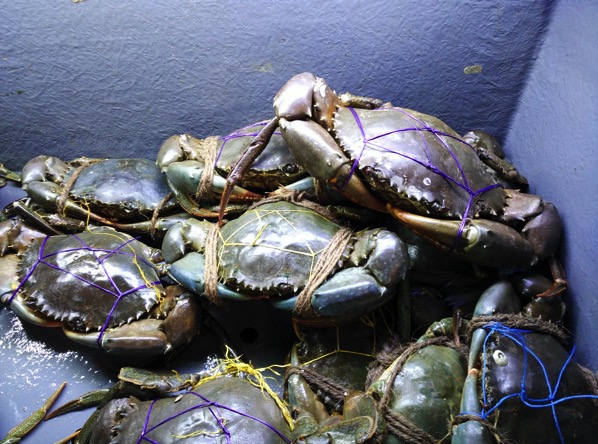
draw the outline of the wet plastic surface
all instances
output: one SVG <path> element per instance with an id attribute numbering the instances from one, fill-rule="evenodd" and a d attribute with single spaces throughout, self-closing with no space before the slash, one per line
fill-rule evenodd
<path id="1" fill-rule="evenodd" d="M 108 356 L 102 352 L 79 345 L 66 339 L 60 329 L 39 327 L 23 323 L 10 311 L 2 308 L 0 314 L 0 365 L 3 375 L 0 381 L 0 436 L 4 437 L 10 429 L 21 422 L 42 405 L 45 399 L 53 393 L 63 381 L 67 384 L 55 407 L 91 390 L 110 387 L 117 379 L 118 366 L 111 363 Z M 295 339 L 289 315 L 275 309 L 265 302 L 229 303 L 213 310 L 212 314 L 226 332 L 230 346 L 247 361 L 258 367 L 265 367 L 275 364 L 283 364 L 291 345 Z M 177 370 L 179 373 L 198 371 L 212 358 L 222 356 L 220 336 L 213 330 L 207 330 L 167 364 L 157 367 Z M 54 442 L 67 436 L 82 426 L 94 410 L 88 409 L 80 412 L 73 412 L 41 424 L 22 441 L 26 443 Z M 278 392 L 283 393 L 280 380 L 271 383 Z"/>

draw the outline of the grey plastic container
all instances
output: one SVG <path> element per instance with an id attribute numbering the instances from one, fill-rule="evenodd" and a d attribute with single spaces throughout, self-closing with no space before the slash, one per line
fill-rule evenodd
<path id="1" fill-rule="evenodd" d="M 0 161 L 17 170 L 34 155 L 49 154 L 68 159 L 84 155 L 91 157 L 155 157 L 160 144 L 171 134 L 188 132 L 200 137 L 228 133 L 242 126 L 270 117 L 272 98 L 282 84 L 294 74 L 307 70 L 325 78 L 334 89 L 372 96 L 438 116 L 459 132 L 482 128 L 499 137 L 508 154 L 531 183 L 531 191 L 557 204 L 565 223 L 562 256 L 570 283 L 567 299 L 569 327 L 577 341 L 576 360 L 598 371 L 598 355 L 594 346 L 598 308 L 595 295 L 598 284 L 597 176 L 598 156 L 594 141 L 598 138 L 598 62 L 594 43 L 598 40 L 598 4 L 595 0 L 465 1 L 406 0 L 396 1 L 225 1 L 165 0 L 32 2 L 15 0 L 1 2 L 0 39 Z M 113 370 L 95 353 L 71 346 L 59 333 L 21 325 L 10 312 L 0 308 L 0 413 L 0 437 L 34 410 L 65 379 L 69 385 L 59 401 L 69 400 L 88 390 L 114 382 Z M 292 335 L 284 316 L 269 310 L 264 314 L 257 308 L 230 311 L 235 327 L 230 333 L 252 360 L 265 364 L 281 361 Z M 90 410 L 45 423 L 23 442 L 44 443 L 63 438 L 82 424 Z M 200 365 L 187 354 L 172 365 L 181 370 Z M 252 341 L 243 343 L 241 332 L 253 329 Z M 275 320 L 265 328 L 261 318 L 268 316 Z M 0 189 L 0 198 L 7 199 L 8 189 Z M 191 350 L 200 357 L 201 343 Z"/>

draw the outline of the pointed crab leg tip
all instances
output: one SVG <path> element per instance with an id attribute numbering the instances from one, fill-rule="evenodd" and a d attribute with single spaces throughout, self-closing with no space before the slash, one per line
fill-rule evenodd
<path id="1" fill-rule="evenodd" d="M 536 297 L 552 297 L 557 296 L 563 293 L 567 290 L 568 286 L 568 281 L 561 279 L 556 279 L 551 287 L 547 290 L 543 292 L 536 295 Z"/>
<path id="2" fill-rule="evenodd" d="M 387 209 L 392 216 L 401 222 L 408 228 L 421 236 L 441 244 L 448 246 L 452 245 L 459 234 L 460 221 L 454 220 L 442 220 L 418 215 L 401 209 L 388 204 Z M 467 232 L 462 235 L 467 241 Z"/>

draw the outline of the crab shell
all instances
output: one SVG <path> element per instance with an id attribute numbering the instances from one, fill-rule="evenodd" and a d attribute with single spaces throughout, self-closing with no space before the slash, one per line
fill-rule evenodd
<path id="1" fill-rule="evenodd" d="M 118 326 L 139 318 L 152 309 L 164 295 L 164 290 L 159 281 L 156 266 L 149 261 L 149 248 L 130 236 L 107 227 L 99 227 L 74 235 L 50 236 L 43 240 L 37 239 L 22 256 L 20 276 L 22 282 L 17 296 L 31 308 L 52 320 L 61 322 L 73 331 L 89 331 Z"/>
<path id="2" fill-rule="evenodd" d="M 466 373 L 466 365 L 465 361 L 459 352 L 449 347 L 436 345 L 430 345 L 416 352 L 408 358 L 393 381 L 388 380 L 401 356 L 373 383 L 369 390 L 381 394 L 385 391 L 388 384 L 392 384 L 391 395 L 388 407 L 391 411 L 402 415 L 410 422 L 439 440 L 445 437 L 449 432 L 449 423 L 451 418 L 458 414 L 461 395 Z M 388 437 L 386 442 L 391 443 L 404 442 L 394 435 Z"/>
<path id="3" fill-rule="evenodd" d="M 435 217 L 457 219 L 465 216 L 472 193 L 481 193 L 475 198 L 474 214 L 494 216 L 503 212 L 503 189 L 494 188 L 483 191 L 487 187 L 496 186 L 496 182 L 470 145 L 464 142 L 454 131 L 438 118 L 415 111 L 397 107 L 385 107 L 369 110 L 338 107 L 334 122 L 334 134 L 341 147 L 352 161 L 357 161 L 360 174 L 367 182 L 371 189 L 381 194 L 387 202 L 412 210 L 419 214 Z"/>
<path id="4" fill-rule="evenodd" d="M 219 268 L 222 279 L 227 286 L 243 291 L 254 292 L 283 296 L 291 296 L 304 287 L 321 252 L 328 244 L 340 227 L 320 214 L 300 206 L 285 202 L 263 205 L 222 226 L 219 242 Z"/>
<path id="5" fill-rule="evenodd" d="M 257 158 L 243 178 L 242 187 L 271 191 L 294 182 L 307 174 L 304 169 L 295 161 L 279 131 L 275 131 L 266 148 Z M 216 168 L 222 177 L 226 177 L 254 138 L 267 122 L 259 122 L 240 129 L 226 136 L 219 138 L 217 147 L 218 157 Z"/>
<path id="6" fill-rule="evenodd" d="M 245 380 L 233 377 L 221 377 L 201 384 L 192 391 L 181 396 L 141 402 L 133 398 L 113 400 L 102 409 L 92 432 L 91 442 L 110 442 L 114 444 L 137 442 L 142 437 L 149 441 L 163 444 L 183 442 L 205 443 L 213 442 L 281 444 L 285 442 L 271 427 L 286 437 L 290 436 L 289 426 L 284 419 L 278 406 L 265 392 Z M 223 426 L 231 436 L 228 442 Z M 198 407 L 204 403 L 206 407 Z"/>
<path id="7" fill-rule="evenodd" d="M 593 442 L 598 433 L 598 410 L 595 399 L 588 398 L 568 399 L 563 398 L 587 395 L 596 395 L 578 365 L 572 362 L 566 363 L 570 356 L 558 340 L 547 334 L 528 332 L 516 338 L 517 341 L 524 340 L 525 348 L 518 344 L 510 337 L 495 332 L 488 336 L 486 353 L 482 357 L 485 370 L 481 375 L 486 395 L 486 410 L 501 401 L 498 414 L 489 418 L 496 418 L 496 427 L 503 438 L 510 442 L 525 443 L 572 442 Z M 553 409 L 546 400 L 553 394 L 555 403 Z M 564 439 L 559 439 L 556 420 Z M 532 406 L 524 404 L 531 401 Z"/>
<path id="8" fill-rule="evenodd" d="M 166 179 L 155 162 L 145 159 L 105 159 L 87 166 L 80 171 L 70 191 L 70 197 L 80 205 L 84 203 L 89 210 L 109 218 L 123 220 L 137 220 L 150 218 L 154 210 L 170 192 Z M 74 172 L 75 167 L 56 158 L 45 156 L 38 156 L 27 163 L 23 169 L 23 189 L 37 202 L 51 211 L 55 210 L 55 206 L 48 206 L 43 200 L 49 191 L 59 193 L 63 184 L 67 183 Z M 164 206 L 164 210 L 176 209 L 176 200 L 170 199 Z M 50 177 L 58 187 L 47 181 Z"/>

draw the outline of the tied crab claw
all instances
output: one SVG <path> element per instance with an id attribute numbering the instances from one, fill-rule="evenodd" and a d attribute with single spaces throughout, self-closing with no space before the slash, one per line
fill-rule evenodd
<path id="1" fill-rule="evenodd" d="M 279 91 L 273 100 L 275 116 L 254 139 L 229 175 L 221 201 L 221 221 L 231 187 L 237 184 L 256 157 L 264 149 L 275 128 L 279 127 L 295 159 L 317 180 L 337 190 L 346 198 L 362 206 L 382 212 L 390 211 L 403 222 L 405 212 L 434 219 L 442 219 L 452 223 L 438 233 L 438 228 L 421 228 L 419 219 L 413 224 L 410 219 L 406 225 L 433 240 L 440 236 L 438 244 L 458 247 L 469 219 L 479 222 L 475 229 L 468 229 L 468 245 L 463 254 L 474 262 L 489 266 L 508 267 L 528 267 L 554 253 L 560 237 L 560 220 L 555 208 L 538 197 L 506 188 L 496 177 L 505 176 L 507 181 L 520 184 L 525 182 L 493 144 L 472 136 L 463 138 L 438 118 L 412 110 L 385 104 L 378 100 L 344 94 L 337 96 L 324 80 L 308 72 L 293 76 Z M 476 240 L 482 234 L 482 243 Z"/>

